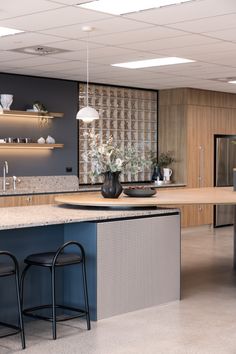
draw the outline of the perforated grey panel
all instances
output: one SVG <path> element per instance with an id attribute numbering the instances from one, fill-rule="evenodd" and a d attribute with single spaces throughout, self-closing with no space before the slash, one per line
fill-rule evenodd
<path id="1" fill-rule="evenodd" d="M 160 304 L 179 299 L 180 295 L 180 223 L 178 214 L 171 216 L 167 216 L 119 221 L 102 223 L 98 224 L 97 235 L 97 318 L 100 319 L 135 310 Z"/>

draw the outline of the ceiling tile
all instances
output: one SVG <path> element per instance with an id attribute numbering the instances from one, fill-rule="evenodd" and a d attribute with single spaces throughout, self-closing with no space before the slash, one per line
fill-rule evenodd
<path id="1" fill-rule="evenodd" d="M 27 59 L 29 58 L 29 54 L 18 53 L 7 51 L 0 51 L 0 61 L 8 61 L 22 59 Z"/>
<path id="2" fill-rule="evenodd" d="M 228 41 L 236 42 L 236 23 L 234 27 L 234 28 L 229 29 L 220 31 L 209 32 L 203 33 L 207 36 L 213 38 L 220 39 Z"/>
<path id="3" fill-rule="evenodd" d="M 101 36 L 106 36 L 110 33 L 118 33 L 128 31 L 132 31 L 146 28 L 151 27 L 155 28 L 156 27 L 144 23 L 122 18 L 113 17 L 113 18 L 106 19 L 97 21 L 89 21 L 89 25 L 95 30 L 89 33 L 89 38 L 91 41 L 94 37 Z M 46 30 L 40 32 L 47 34 L 57 35 L 65 38 L 72 39 L 83 39 L 81 38 L 88 39 L 88 34 L 82 31 L 81 21 L 80 23 L 69 26 L 63 26 L 51 29 Z M 174 30 L 170 30 L 170 32 L 175 32 Z M 168 35 L 168 29 L 167 31 L 167 37 Z M 156 36 L 159 34 L 156 32 Z"/>
<path id="4" fill-rule="evenodd" d="M 57 9 L 43 12 L 40 12 L 30 15 L 18 17 L 1 21 L 1 26 L 13 27 L 21 30 L 30 31 L 37 31 L 57 27 L 75 24 L 82 24 L 91 21 L 102 20 L 100 19 L 111 17 L 111 16 L 105 14 L 87 10 L 76 7 L 69 6 L 67 7 L 61 7 Z"/>
<path id="5" fill-rule="evenodd" d="M 191 21 L 187 21 L 170 25 L 171 28 L 178 29 L 194 33 L 199 33 L 215 31 L 220 30 L 229 29 L 233 27 L 235 27 L 236 19 L 236 14 L 230 14 L 222 16 L 209 17 L 202 19 Z"/>
<path id="6" fill-rule="evenodd" d="M 235 0 L 226 0 L 222 1 L 210 0 L 198 0 L 196 1 L 188 2 L 176 5 L 168 6 L 156 9 L 139 12 L 127 15 L 125 17 L 154 24 L 162 25 L 204 18 L 211 16 L 216 16 L 236 12 L 236 4 Z"/>
<path id="7" fill-rule="evenodd" d="M 12 36 L 0 37 L 0 48 L 4 50 L 10 50 L 18 48 L 30 46 L 35 45 L 44 45 L 48 43 L 53 42 L 57 39 L 59 39 L 56 37 L 47 35 L 39 34 L 33 32 L 29 32 L 27 33 L 23 33 L 17 34 Z"/>
<path id="8" fill-rule="evenodd" d="M 163 49 L 173 49 L 181 47 L 186 47 L 196 45 L 194 46 L 200 45 L 204 45 L 215 43 L 219 43 L 219 40 L 212 38 L 211 38 L 196 34 L 192 34 L 194 35 L 188 35 L 176 37 L 162 39 L 142 42 L 133 43 L 129 43 L 129 47 L 130 49 L 143 50 L 148 50 L 156 53 Z M 122 46 L 125 47 L 125 45 Z"/>
<path id="9" fill-rule="evenodd" d="M 47 0 L 39 0 L 35 1 L 23 0 L 17 1 L 11 0 L 7 0 L 9 1 L 1 1 L 0 8 L 0 19 L 2 20 L 8 18 L 18 17 L 24 15 L 45 11 L 58 8 L 63 7 L 61 4 L 45 1 Z M 3 25 L 1 22 L 1 26 Z"/>
<path id="10" fill-rule="evenodd" d="M 183 36 L 183 31 L 176 30 L 170 29 L 160 26 L 152 27 L 140 30 L 124 32 L 117 33 L 113 34 L 109 34 L 104 36 L 96 36 L 95 31 L 90 37 L 94 43 L 101 43 L 105 45 L 122 45 L 128 43 L 134 43 L 144 41 L 148 41 L 162 39 L 172 37 Z"/>
<path id="11" fill-rule="evenodd" d="M 21 68 L 33 67 L 39 65 L 45 65 L 57 63 L 62 61 L 55 58 L 51 58 L 48 56 L 31 56 L 29 57 L 30 58 L 11 61 L 6 62 L 5 64 L 9 66 L 10 67 L 19 67 L 17 68 L 23 67 Z M 2 61 L 1 64 L 2 65 Z M 4 65 L 4 61 L 3 63 Z"/>

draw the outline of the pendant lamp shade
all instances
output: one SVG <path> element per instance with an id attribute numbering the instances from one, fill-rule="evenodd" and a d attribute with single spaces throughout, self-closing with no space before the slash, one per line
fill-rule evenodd
<path id="1" fill-rule="evenodd" d="M 97 111 L 93 108 L 88 106 L 88 96 L 89 76 L 89 58 L 88 39 L 87 41 L 87 76 L 86 95 L 86 106 L 79 110 L 76 116 L 76 119 L 81 120 L 86 123 L 89 123 L 95 120 L 99 119 L 99 115 Z M 92 27 L 86 26 L 81 29 L 85 32 L 90 32 L 93 30 Z"/>
<path id="2" fill-rule="evenodd" d="M 85 123 L 89 123 L 95 120 L 99 119 L 99 115 L 97 111 L 94 108 L 87 106 L 79 110 L 76 116 L 76 120 L 77 119 L 84 121 Z"/>

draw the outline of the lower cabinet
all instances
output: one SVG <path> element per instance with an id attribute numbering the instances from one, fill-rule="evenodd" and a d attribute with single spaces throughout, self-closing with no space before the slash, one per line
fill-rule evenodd
<path id="1" fill-rule="evenodd" d="M 62 195 L 60 194 L 31 194 L 33 195 L 7 196 L 1 196 L 0 199 L 0 207 L 10 207 L 25 206 L 32 205 L 49 204 L 53 204 L 54 202 L 55 197 Z"/>
<path id="2" fill-rule="evenodd" d="M 203 225 L 212 224 L 213 220 L 213 206 L 211 205 L 186 205 L 180 207 L 181 211 L 181 226 L 183 227 L 187 227 Z"/>

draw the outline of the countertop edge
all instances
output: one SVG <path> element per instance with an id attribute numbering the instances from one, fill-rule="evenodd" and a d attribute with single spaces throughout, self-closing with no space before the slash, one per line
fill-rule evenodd
<path id="1" fill-rule="evenodd" d="M 108 221 L 131 218 L 132 219 L 152 216 L 171 215 L 179 213 L 179 209 L 161 208 L 153 208 L 138 210 L 128 210 L 124 209 L 114 210 L 92 210 L 88 208 L 76 208 L 61 205 L 50 204 L 46 205 L 42 205 L 18 207 L 11 207 L 1 208 L 2 220 L 0 224 L 0 231 L 5 230 L 25 228 L 65 224 L 87 222 L 93 222 Z"/>

